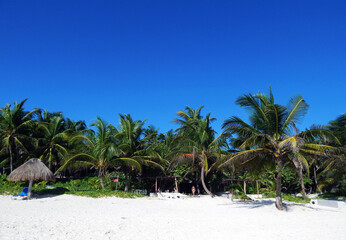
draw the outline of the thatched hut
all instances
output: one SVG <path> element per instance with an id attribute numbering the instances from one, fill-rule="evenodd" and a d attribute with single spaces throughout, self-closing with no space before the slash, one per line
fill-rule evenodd
<path id="1" fill-rule="evenodd" d="M 28 198 L 29 200 L 31 196 L 31 190 L 33 182 L 33 181 L 38 180 L 51 181 L 55 181 L 55 177 L 54 175 L 39 158 L 32 158 L 17 168 L 8 176 L 8 180 L 11 181 L 29 181 Z"/>

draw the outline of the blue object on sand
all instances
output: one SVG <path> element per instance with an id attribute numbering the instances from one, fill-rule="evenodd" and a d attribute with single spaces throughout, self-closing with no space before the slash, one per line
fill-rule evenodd
<path id="1" fill-rule="evenodd" d="M 13 195 L 13 197 L 18 197 L 22 196 L 23 197 L 28 195 L 28 188 L 24 188 L 20 194 L 18 195 Z"/>

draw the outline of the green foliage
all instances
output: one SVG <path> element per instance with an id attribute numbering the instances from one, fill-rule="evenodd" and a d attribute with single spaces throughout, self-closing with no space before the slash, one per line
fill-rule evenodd
<path id="1" fill-rule="evenodd" d="M 341 114 L 336 120 L 330 121 L 327 127 L 339 140 L 341 145 L 344 146 L 346 146 L 346 114 Z"/>
<path id="2" fill-rule="evenodd" d="M 240 189 L 235 189 L 233 192 L 232 196 L 232 200 L 235 199 L 239 199 L 244 201 L 247 200 L 251 200 L 244 192 L 239 190 Z"/>
<path id="3" fill-rule="evenodd" d="M 184 164 L 175 166 L 174 167 L 171 171 L 172 175 L 175 176 L 182 176 L 188 172 L 191 168 L 192 167 L 187 164 Z"/>
<path id="4" fill-rule="evenodd" d="M 104 189 L 99 189 L 95 190 L 77 191 L 69 192 L 69 194 L 80 196 L 90 197 L 97 198 L 106 197 L 110 197 L 129 198 L 144 197 L 143 195 L 135 193 L 131 193 L 122 191 L 115 191 Z"/>
<path id="5" fill-rule="evenodd" d="M 324 193 L 320 195 L 319 194 L 319 198 L 326 199 L 338 199 L 342 200 L 346 198 L 346 190 L 344 187 L 343 189 L 338 191 L 334 193 Z"/>
<path id="6" fill-rule="evenodd" d="M 34 184 L 34 188 L 39 189 L 44 189 L 46 186 L 48 182 L 46 181 L 41 181 L 39 182 L 38 182 Z"/>
<path id="7" fill-rule="evenodd" d="M 202 106 L 195 110 L 187 106 L 186 105 L 185 111 L 179 111 L 176 113 L 179 118 L 172 120 L 181 126 L 176 130 L 179 141 L 174 151 L 174 156 L 171 162 L 171 166 L 184 164 L 186 167 L 187 163 L 190 167 L 189 172 L 197 171 L 201 171 L 200 178 L 203 188 L 208 194 L 212 194 L 207 186 L 208 180 L 212 180 L 210 177 L 212 172 L 216 170 L 218 162 L 222 155 L 221 147 L 225 147 L 225 138 L 220 137 L 215 138 L 215 130 L 211 127 L 211 123 L 216 119 L 210 117 L 210 113 L 203 118 L 201 114 Z M 205 178 L 209 177 L 209 179 Z"/>
<path id="8" fill-rule="evenodd" d="M 306 197 L 304 200 L 302 197 L 298 197 L 294 196 L 291 194 L 287 194 L 283 193 L 282 196 L 283 200 L 290 201 L 290 202 L 303 203 L 309 203 L 310 201 L 310 199 Z"/>
<path id="9" fill-rule="evenodd" d="M 33 186 L 33 190 L 34 194 L 40 194 L 38 195 L 49 194 L 57 195 L 64 194 L 68 194 L 82 196 L 91 197 L 95 198 L 113 196 L 113 197 L 128 198 L 143 197 L 143 195 L 133 193 L 129 193 L 121 191 L 114 191 L 110 183 L 106 185 L 105 189 L 100 189 L 99 178 L 97 177 L 85 177 L 85 178 L 66 181 L 59 181 L 55 183 L 43 181 L 36 182 Z M 0 175 L 0 194 L 11 195 L 19 194 L 22 190 L 24 188 L 28 186 L 28 182 L 11 182 L 7 181 L 7 175 Z M 47 189 L 48 186 L 55 189 Z"/>
<path id="10" fill-rule="evenodd" d="M 298 180 L 296 174 L 292 169 L 288 168 L 283 168 L 282 173 L 282 186 L 283 192 L 289 192 L 294 193 L 298 191 L 299 191 L 298 185 Z M 260 182 L 261 184 L 265 186 L 268 191 L 275 191 L 276 186 L 276 182 L 275 181 L 278 172 L 276 168 L 275 170 L 267 170 L 259 176 Z"/>
<path id="11" fill-rule="evenodd" d="M 235 103 L 250 110 L 251 114 L 248 123 L 235 116 L 226 120 L 223 127 L 226 131 L 217 138 L 211 124 L 215 119 L 210 117 L 210 113 L 205 116 L 201 116 L 202 106 L 195 110 L 187 106 L 184 111 L 177 111 L 178 118 L 174 120 L 180 127 L 160 135 L 158 128 L 151 126 L 145 127 L 145 121 L 135 120 L 129 114 L 121 115 L 118 129 L 98 118 L 91 126 L 93 130 L 87 128 L 84 121 L 75 122 L 65 117 L 59 112 L 51 113 L 45 110 L 35 109 L 30 112 L 24 109 L 25 100 L 0 108 L 0 167 L 7 173 L 32 157 L 40 157 L 52 171 L 59 169 L 62 176 L 83 177 L 98 171 L 99 177 L 86 177 L 69 181 L 53 183 L 41 181 L 34 184 L 34 191 L 41 193 L 60 194 L 64 193 L 99 196 L 108 191 L 112 194 L 115 189 L 122 190 L 129 187 L 152 189 L 154 184 L 147 179 L 162 175 L 172 175 L 185 176 L 183 181 L 199 179 L 205 183 L 204 188 L 218 189 L 220 181 L 225 178 L 261 179 L 261 188 L 271 192 L 275 191 L 277 171 L 277 159 L 281 159 L 284 164 L 281 183 L 283 193 L 295 193 L 301 190 L 299 178 L 303 177 L 305 188 L 314 191 L 319 190 L 343 196 L 346 188 L 345 174 L 346 148 L 346 114 L 342 115 L 324 127 L 315 127 L 300 133 L 295 124 L 306 114 L 308 106 L 301 96 L 291 98 L 288 107 L 274 103 L 274 97 L 270 90 L 270 95 L 256 94 L 242 95 Z M 0 175 L 0 194 L 16 194 L 29 184 L 26 182 L 8 182 L 5 175 Z M 244 184 L 234 183 L 227 188 L 242 193 Z M 248 182 L 247 193 L 257 193 L 256 183 Z M 116 184 L 112 180 L 118 176 L 120 181 Z M 235 148 L 230 151 L 227 140 Z M 55 186 L 55 189 L 46 189 L 46 186 Z M 333 142 L 333 134 L 339 139 Z M 106 189 L 100 190 L 102 184 Z M 226 168 L 219 168 L 222 164 Z"/>
<path id="12" fill-rule="evenodd" d="M 38 109 L 33 110 L 35 111 L 29 112 L 25 111 L 23 106 L 27 99 L 25 99 L 19 103 L 15 102 L 13 107 L 8 103 L 4 108 L 0 108 L 0 149 L 2 157 L 9 158 L 5 162 L 9 162 L 9 167 L 10 171 L 24 162 L 27 157 L 33 152 L 37 145 L 37 139 L 33 137 L 33 131 L 36 125 L 36 121 L 32 118 L 38 111 Z M 6 157 L 2 155 L 6 153 Z"/>
<path id="13" fill-rule="evenodd" d="M 60 164 L 65 158 L 68 153 L 68 141 L 71 135 L 68 133 L 69 129 L 66 130 L 65 121 L 62 115 L 57 115 L 59 116 L 54 116 L 47 118 L 43 121 L 39 123 L 36 130 L 39 141 L 40 159 L 53 171 L 57 170 L 60 166 Z M 49 113 L 45 111 L 46 115 Z"/>
<path id="14" fill-rule="evenodd" d="M 0 194 L 10 195 L 19 194 L 22 190 L 24 188 L 28 186 L 29 185 L 25 182 L 13 182 L 7 181 L 7 175 L 5 174 L 1 175 L 0 176 Z"/>
<path id="15" fill-rule="evenodd" d="M 303 199 L 302 197 L 297 197 L 291 194 L 282 193 L 282 199 L 288 201 L 298 203 L 309 203 L 310 201 L 310 199 L 308 198 Z M 263 193 L 262 194 L 263 198 L 274 198 L 276 197 L 276 193 L 274 192 L 265 192 Z"/>
<path id="16" fill-rule="evenodd" d="M 300 132 L 296 127 L 296 123 L 300 121 L 307 112 L 309 106 L 301 96 L 297 96 L 290 99 L 288 107 L 275 103 L 271 88 L 269 97 L 261 93 L 253 94 L 246 94 L 238 98 L 236 103 L 250 111 L 249 124 L 235 116 L 228 119 L 224 122 L 223 127 L 228 134 L 237 136 L 234 147 L 240 150 L 229 157 L 221 166 L 227 164 L 235 164 L 242 167 L 246 166 L 249 171 L 262 172 L 268 167 L 272 167 L 276 165 L 278 172 L 275 178 L 277 187 L 276 192 L 278 196 L 276 205 L 279 210 L 283 209 L 280 196 L 282 191 L 281 186 L 285 191 L 285 185 L 290 184 L 294 178 L 293 175 L 287 175 L 281 178 L 282 168 L 285 163 L 294 166 L 299 175 L 299 177 L 304 184 L 302 172 L 304 168 L 308 170 L 308 164 L 307 159 L 312 156 L 325 156 L 328 150 L 333 147 L 324 145 L 323 146 L 315 141 L 322 139 L 324 142 L 337 140 L 330 132 L 322 128 L 316 128 Z M 305 188 L 302 186 L 303 195 L 305 195 Z"/>

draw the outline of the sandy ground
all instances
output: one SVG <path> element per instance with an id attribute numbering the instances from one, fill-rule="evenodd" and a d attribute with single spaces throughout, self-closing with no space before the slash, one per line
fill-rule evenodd
<path id="1" fill-rule="evenodd" d="M 67 195 L 49 196 L 31 200 L 11 200 L 11 196 L 0 196 L 0 240 L 15 239 L 135 239 L 255 239 L 346 239 L 346 213 L 345 209 L 327 208 L 314 209 L 308 204 L 304 205 L 287 203 L 285 211 L 277 211 L 271 200 L 265 200 L 261 202 L 234 202 L 225 198 L 212 198 L 208 197 L 181 199 L 161 199 L 147 198 L 133 199 L 105 198 L 97 199 Z"/>

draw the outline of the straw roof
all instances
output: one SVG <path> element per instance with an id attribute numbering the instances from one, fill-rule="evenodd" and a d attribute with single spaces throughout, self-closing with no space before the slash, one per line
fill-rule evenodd
<path id="1" fill-rule="evenodd" d="M 42 163 L 40 159 L 36 158 L 32 158 L 13 171 L 8 177 L 9 182 L 10 181 L 23 181 L 30 180 L 28 181 L 40 180 L 51 181 L 49 180 L 55 181 L 55 177 L 53 173 L 48 169 L 44 163 Z"/>

